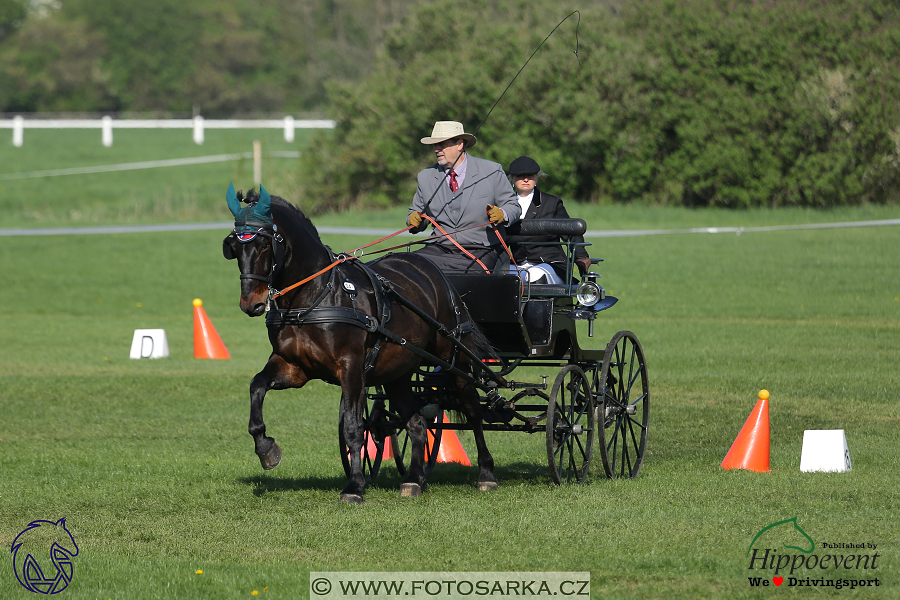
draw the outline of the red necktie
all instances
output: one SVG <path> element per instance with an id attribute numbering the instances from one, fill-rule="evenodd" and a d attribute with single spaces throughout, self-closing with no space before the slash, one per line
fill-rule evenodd
<path id="1" fill-rule="evenodd" d="M 449 172 L 449 176 L 450 180 L 449 182 L 450 188 L 453 193 L 457 192 L 459 188 L 459 185 L 457 181 L 457 175 L 454 170 L 451 169 Z"/>

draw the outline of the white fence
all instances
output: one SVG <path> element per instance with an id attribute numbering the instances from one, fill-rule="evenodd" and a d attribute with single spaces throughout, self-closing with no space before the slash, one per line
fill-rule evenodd
<path id="1" fill-rule="evenodd" d="M 191 119 L 160 119 L 156 120 L 126 119 L 113 119 L 108 116 L 97 119 L 24 119 L 21 115 L 10 119 L 0 119 L 0 129 L 12 129 L 13 146 L 18 147 L 24 146 L 24 129 L 101 129 L 101 143 L 108 148 L 113 145 L 113 129 L 191 129 L 193 133 L 193 141 L 199 145 L 204 143 L 204 129 L 283 129 L 285 142 L 294 142 L 295 129 L 333 129 L 336 125 L 334 120 L 296 120 L 291 116 L 287 116 L 282 119 L 205 119 L 201 116 L 196 116 Z"/>

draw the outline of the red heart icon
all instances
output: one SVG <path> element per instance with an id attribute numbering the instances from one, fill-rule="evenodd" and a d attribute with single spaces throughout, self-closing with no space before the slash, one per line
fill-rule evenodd
<path id="1" fill-rule="evenodd" d="M 780 586 L 783 582 L 784 577 L 774 577 L 773 580 L 776 586 Z"/>

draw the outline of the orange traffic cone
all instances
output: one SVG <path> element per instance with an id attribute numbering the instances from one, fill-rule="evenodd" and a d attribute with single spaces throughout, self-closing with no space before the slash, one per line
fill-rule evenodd
<path id="1" fill-rule="evenodd" d="M 377 454 L 377 447 L 375 442 L 368 431 L 365 431 L 364 438 L 366 447 L 365 450 L 361 450 L 361 457 L 367 455 L 371 458 L 374 458 Z M 383 449 L 382 460 L 393 460 L 393 454 L 391 440 L 389 437 L 385 437 L 383 441 L 384 448 Z"/>
<path id="2" fill-rule="evenodd" d="M 384 437 L 384 447 L 382 460 L 393 460 L 394 456 L 392 446 L 391 437 Z"/>
<path id="3" fill-rule="evenodd" d="M 220 338 L 202 306 L 202 300 L 198 298 L 193 300 L 194 312 L 194 354 L 195 358 L 204 359 L 230 359 L 230 354 Z"/>
<path id="4" fill-rule="evenodd" d="M 770 434 L 768 401 L 770 392 L 762 390 L 758 394 L 759 400 L 735 440 L 720 466 L 726 469 L 744 469 L 759 472 L 769 472 L 770 458 Z"/>
<path id="5" fill-rule="evenodd" d="M 437 463 L 458 463 L 468 467 L 472 465 L 456 433 L 451 429 L 444 429 L 442 433 L 440 446 L 438 450 Z M 443 423 L 450 423 L 445 413 L 443 419 Z M 433 444 L 433 439 L 429 431 L 429 441 Z"/>

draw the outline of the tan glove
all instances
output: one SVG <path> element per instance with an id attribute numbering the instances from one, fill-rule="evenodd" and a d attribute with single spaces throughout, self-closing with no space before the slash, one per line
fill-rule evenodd
<path id="1" fill-rule="evenodd" d="M 412 211 L 408 217 L 408 224 L 414 228 L 418 228 L 421 224 L 423 220 L 421 214 L 417 211 Z"/>
<path id="2" fill-rule="evenodd" d="M 582 276 L 589 272 L 591 267 L 591 259 L 588 257 L 581 258 L 577 258 L 576 262 Z"/>
<path id="3" fill-rule="evenodd" d="M 491 205 L 486 206 L 486 212 L 489 219 L 492 224 L 501 224 L 505 220 L 503 211 L 499 207 Z"/>

